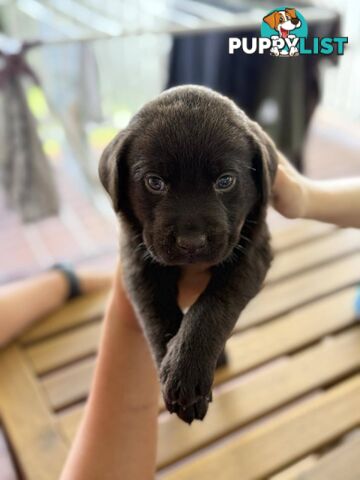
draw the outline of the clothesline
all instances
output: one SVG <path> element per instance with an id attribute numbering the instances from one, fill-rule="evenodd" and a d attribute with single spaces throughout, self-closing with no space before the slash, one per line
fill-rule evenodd
<path id="1" fill-rule="evenodd" d="M 110 40 L 131 37 L 135 37 L 147 35 L 185 35 L 203 33 L 207 31 L 225 31 L 233 29 L 250 30 L 258 26 L 259 21 L 246 22 L 238 20 L 231 23 L 226 24 L 221 24 L 208 22 L 206 25 L 202 25 L 198 27 L 189 28 L 185 28 L 181 26 L 176 26 L 165 29 L 157 28 L 159 29 L 138 28 L 126 30 L 116 35 L 109 35 L 103 34 L 64 38 L 64 37 L 48 39 L 43 39 L 33 40 L 37 42 L 37 46 L 50 46 L 63 45 L 75 43 L 86 43 L 106 40 Z M 0 51 L 7 47 L 6 46 L 8 41 L 14 42 L 14 39 L 0 35 Z M 21 42 L 20 40 L 16 40 L 17 42 Z"/>
<path id="2" fill-rule="evenodd" d="M 231 15 L 232 19 L 230 21 L 228 16 L 220 21 L 213 21 L 198 19 L 198 25 L 189 26 L 168 24 L 166 27 L 152 28 L 147 27 L 125 28 L 119 24 L 119 32 L 115 34 L 109 34 L 101 33 L 97 34 L 52 38 L 36 38 L 32 40 L 25 40 L 30 43 L 35 43 L 37 47 L 63 45 L 78 43 L 86 43 L 132 37 L 136 37 L 148 35 L 173 35 L 175 36 L 194 35 L 207 32 L 220 32 L 234 30 L 240 30 L 242 31 L 253 30 L 259 27 L 261 16 L 264 13 L 262 9 L 257 8 L 249 11 Z M 321 10 L 315 7 L 306 7 L 305 11 L 308 24 L 315 22 L 326 22 L 333 19 L 337 14 L 330 10 Z M 10 48 L 19 48 L 19 46 L 24 40 L 11 38 L 4 35 L 0 35 L 0 51 L 8 52 Z"/>

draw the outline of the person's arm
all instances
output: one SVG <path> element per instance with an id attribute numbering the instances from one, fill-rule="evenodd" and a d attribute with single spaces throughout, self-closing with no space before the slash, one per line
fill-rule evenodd
<path id="1" fill-rule="evenodd" d="M 280 160 L 276 177 L 273 189 L 273 205 L 281 214 L 289 218 L 303 218 L 312 219 L 335 224 L 344 227 L 353 227 L 360 228 L 360 177 L 355 178 L 332 180 L 313 180 L 305 177 L 296 171 L 284 157 L 280 154 Z"/>
<path id="2" fill-rule="evenodd" d="M 27 328 L 35 322 L 42 319 L 47 315 L 53 312 L 64 304 L 67 299 L 69 291 L 69 285 L 63 273 L 58 269 L 52 269 L 32 277 L 0 286 L 0 348 L 4 347 L 12 340 Z M 113 272 L 102 271 L 86 268 L 75 269 L 75 273 L 78 279 L 81 292 L 85 294 L 110 288 L 112 280 Z"/>
<path id="3" fill-rule="evenodd" d="M 9 284 L 0 286 L 0 348 L 5 346 L 25 329 L 39 319 L 60 307 L 66 299 L 68 288 L 65 277 L 59 271 L 51 270 L 33 278 L 26 279 Z"/>
<path id="4" fill-rule="evenodd" d="M 306 218 L 316 219 L 324 222 L 333 223 L 343 227 L 351 227 L 360 228 L 360 178 L 317 181 L 311 181 L 308 193 L 308 208 Z"/>
<path id="5" fill-rule="evenodd" d="M 159 400 L 159 390 L 155 368 L 147 344 L 122 285 L 120 268 L 118 267 L 114 287 L 105 317 L 104 326 L 94 379 L 89 399 L 85 410 L 84 417 L 60 480 L 96 480 L 101 479 L 117 480 L 149 480 L 154 478 L 156 455 L 156 435 Z"/>

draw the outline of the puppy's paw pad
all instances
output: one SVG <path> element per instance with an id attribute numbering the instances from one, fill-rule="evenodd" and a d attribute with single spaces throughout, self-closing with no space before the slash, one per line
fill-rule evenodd
<path id="1" fill-rule="evenodd" d="M 196 403 L 207 397 L 210 393 L 213 381 L 215 367 L 212 363 L 204 361 L 199 364 L 199 360 L 191 357 L 191 352 L 175 343 L 170 345 L 166 355 L 163 360 L 160 370 L 160 379 L 162 386 L 162 391 L 165 403 L 170 411 L 174 408 L 172 404 L 177 404 L 184 409 L 192 406 Z"/>
<path id="2" fill-rule="evenodd" d="M 203 399 L 210 401 L 211 395 L 212 378 L 204 374 L 201 379 L 199 375 L 189 375 L 184 371 L 179 370 L 173 375 L 168 376 L 166 380 L 163 383 L 163 377 L 161 377 L 162 383 L 162 391 L 165 403 L 168 407 L 175 403 L 184 408 L 192 406 Z"/>
<path id="3" fill-rule="evenodd" d="M 179 418 L 190 425 L 195 420 L 203 420 L 208 410 L 209 402 L 207 398 L 200 398 L 197 402 L 190 406 L 186 408 L 181 407 L 177 409 L 177 414 Z"/>

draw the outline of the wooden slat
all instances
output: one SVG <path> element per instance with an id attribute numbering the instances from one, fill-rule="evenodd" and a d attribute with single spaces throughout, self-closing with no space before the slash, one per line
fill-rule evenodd
<path id="1" fill-rule="evenodd" d="M 312 468 L 316 464 L 318 456 L 314 454 L 308 456 L 277 474 L 273 476 L 271 476 L 269 480 L 291 480 L 300 479 L 302 474 Z"/>
<path id="2" fill-rule="evenodd" d="M 107 292 L 99 292 L 71 301 L 60 310 L 50 315 L 43 321 L 32 327 L 29 331 L 22 335 L 21 340 L 24 343 L 29 343 L 79 325 L 86 322 L 90 319 L 100 317 L 104 311 L 104 307 L 108 294 Z M 289 222 L 289 226 L 273 232 L 273 241 L 274 247 L 278 250 L 294 245 L 300 244 L 304 241 L 311 239 L 316 239 L 334 231 L 334 227 L 329 225 L 316 222 L 299 220 L 294 222 Z"/>
<path id="3" fill-rule="evenodd" d="M 43 321 L 35 325 L 20 338 L 23 343 L 29 343 L 79 325 L 86 322 L 90 319 L 102 316 L 108 294 L 106 291 L 93 294 L 71 301 L 60 310 L 50 315 Z M 334 227 L 316 222 L 299 220 L 294 222 L 289 222 L 289 226 L 273 232 L 273 242 L 277 250 L 297 244 L 310 239 L 323 236 L 334 231 Z M 291 262 L 289 265 L 291 269 Z"/>
<path id="4" fill-rule="evenodd" d="M 234 330 L 241 330 L 257 324 L 266 319 L 280 315 L 306 302 L 310 301 L 360 280 L 360 254 L 355 254 L 302 274 L 283 282 L 265 287 L 260 293 L 250 304 L 241 316 Z M 42 373 L 59 366 L 76 358 L 80 358 L 96 351 L 99 333 L 99 324 L 85 326 L 80 329 L 57 336 L 42 343 L 30 346 L 27 350 L 37 372 Z"/>
<path id="5" fill-rule="evenodd" d="M 177 416 L 168 416 L 166 421 L 161 422 L 159 434 L 158 462 L 160 466 L 168 464 L 190 453 L 201 446 L 214 440 L 249 421 L 279 406 L 284 403 L 343 375 L 360 366 L 360 326 L 355 329 L 341 335 L 328 342 L 315 346 L 287 359 L 282 360 L 242 380 L 239 384 L 218 394 L 210 408 L 204 423 L 195 423 L 190 430 L 187 425 L 178 421 Z"/>
<path id="6" fill-rule="evenodd" d="M 291 407 L 283 408 L 287 403 L 350 374 L 360 368 L 360 327 L 354 327 L 289 357 L 279 357 L 300 348 L 322 337 L 352 324 L 355 318 L 353 307 L 355 288 L 346 286 L 360 281 L 360 254 L 352 253 L 358 248 L 360 232 L 337 230 L 330 225 L 295 221 L 289 229 L 275 232 L 273 244 L 279 253 L 268 278 L 269 283 L 245 313 L 236 329 L 242 331 L 230 339 L 228 349 L 231 365 L 217 374 L 217 383 L 242 376 L 215 389 L 214 400 L 204 423 L 195 422 L 190 428 L 173 416 L 165 414 L 160 417 L 158 465 L 164 466 L 198 450 L 209 443 L 217 441 L 240 427 L 241 431 L 205 450 L 190 464 L 186 464 L 174 473 L 166 474 L 166 478 L 187 478 L 203 480 L 210 477 L 251 479 L 268 477 L 275 471 L 298 477 L 315 470 L 327 458 L 309 454 L 359 423 L 360 379 L 358 375 L 315 398 L 299 401 Z M 23 353 L 17 348 L 5 363 L 0 355 L 0 412 L 27 479 L 48 479 L 58 478 L 68 447 L 83 411 L 82 407 L 73 408 L 65 414 L 51 415 L 48 407 L 58 409 L 87 396 L 95 359 L 87 357 L 96 353 L 107 293 L 102 293 L 74 301 L 22 336 Z M 270 361 L 267 365 L 244 375 L 245 371 Z M 343 458 L 351 461 L 353 453 L 346 452 Z M 40 379 L 35 379 L 34 373 L 47 375 Z M 257 325 L 274 317 L 274 321 Z"/>
<path id="7" fill-rule="evenodd" d="M 229 378 L 264 362 L 314 341 L 336 330 L 348 326 L 355 320 L 354 301 L 356 293 L 356 288 L 352 287 L 297 309 L 282 317 L 266 324 L 254 327 L 247 331 L 236 334 L 228 340 L 229 366 L 218 373 L 219 380 Z"/>
<path id="8" fill-rule="evenodd" d="M 360 441 L 359 432 L 355 435 L 347 436 L 345 440 L 335 447 L 329 450 L 322 456 L 318 453 L 312 454 L 306 457 L 276 474 L 271 476 L 269 480 L 360 480 Z"/>
<path id="9" fill-rule="evenodd" d="M 49 413 L 48 408 L 41 394 L 40 387 L 24 357 L 17 346 L 12 346 L 0 353 L 0 413 L 11 443 L 16 452 L 17 458 L 25 475 L 28 480 L 53 480 L 59 477 L 67 452 L 67 445 L 64 438 L 60 435 L 53 416 Z"/>
<path id="10" fill-rule="evenodd" d="M 106 300 L 108 296 L 108 292 L 101 292 L 85 296 L 71 301 L 59 310 L 49 316 L 45 319 L 34 326 L 19 339 L 24 344 L 30 343 L 66 330 L 73 327 L 81 325 L 102 316 L 104 311 Z"/>
<path id="11" fill-rule="evenodd" d="M 288 222 L 287 226 L 272 231 L 272 246 L 275 251 L 278 251 L 294 247 L 300 244 L 314 239 L 318 237 L 323 236 L 333 231 L 336 227 L 332 225 L 310 220 L 293 220 Z"/>
<path id="12" fill-rule="evenodd" d="M 4 433 L 0 426 L 0 478 L 3 480 L 18 480 L 18 478 L 10 453 L 6 440 Z"/>
<path id="13" fill-rule="evenodd" d="M 340 384 L 321 395 L 297 405 L 272 418 L 267 422 L 241 435 L 235 437 L 190 462 L 167 474 L 163 478 L 167 480 L 181 480 L 194 479 L 201 480 L 212 479 L 224 480 L 231 479 L 252 480 L 268 476 L 276 470 L 339 436 L 360 422 L 360 376 L 356 375 L 349 380 Z"/>
<path id="14" fill-rule="evenodd" d="M 87 397 L 89 390 L 95 366 L 95 358 L 91 358 L 79 362 L 64 369 L 57 371 L 50 375 L 41 382 L 50 404 L 53 409 L 58 409 L 77 401 Z"/>
<path id="15" fill-rule="evenodd" d="M 355 254 L 291 278 L 287 281 L 266 286 L 263 290 L 250 304 L 240 318 L 236 329 L 242 329 L 258 323 L 267 318 L 279 315 L 305 302 L 311 301 L 317 297 L 343 287 L 360 279 L 360 254 Z M 48 340 L 44 343 L 40 343 L 29 347 L 28 352 L 38 373 L 42 373 L 62 365 L 64 363 L 96 351 L 97 341 L 91 332 L 98 328 L 87 324 L 83 329 L 65 333 Z M 84 332 L 84 336 L 81 341 L 82 332 Z M 75 337 L 75 341 L 71 340 Z"/>
<path id="16" fill-rule="evenodd" d="M 318 345 L 299 353 L 288 359 L 282 359 L 270 366 L 242 379 L 239 383 L 217 393 L 204 422 L 200 423 L 196 422 L 192 424 L 191 428 L 181 422 L 174 416 L 167 415 L 162 416 L 159 430 L 158 465 L 163 466 L 178 459 L 257 417 L 286 402 L 342 375 L 360 366 L 360 328 L 356 327 L 350 331 L 337 336 L 331 341 Z M 77 409 L 59 417 L 59 424 L 71 442 L 75 432 L 83 409 Z"/>
<path id="17" fill-rule="evenodd" d="M 301 475 L 293 478 L 299 480 L 360 480 L 360 438 L 355 438 L 345 443 L 323 456 L 316 464 Z M 358 409 L 360 408 L 358 404 Z"/>
<path id="18" fill-rule="evenodd" d="M 83 416 L 84 412 L 84 406 L 79 406 L 72 409 L 64 414 L 60 414 L 57 419 L 57 423 L 60 430 L 65 437 L 69 442 L 73 441 L 81 420 Z"/>
<path id="19" fill-rule="evenodd" d="M 266 282 L 278 280 L 286 276 L 290 273 L 312 268 L 319 264 L 327 262 L 339 256 L 348 254 L 354 251 L 355 249 L 360 250 L 360 231 L 351 229 L 336 229 L 329 235 L 316 239 L 312 242 L 301 245 L 295 249 L 285 251 L 277 253 L 275 257 L 271 268 L 267 276 Z"/>
<path id="20" fill-rule="evenodd" d="M 321 296 L 328 294 L 348 285 L 354 284 L 360 280 L 360 254 L 355 254 L 349 257 L 343 258 L 310 271 L 298 275 L 280 283 L 270 284 L 264 287 L 257 297 L 252 300 L 239 319 L 236 329 L 242 329 L 258 323 L 262 321 L 282 314 L 304 303 L 309 302 Z"/>
<path id="21" fill-rule="evenodd" d="M 354 321 L 355 315 L 353 307 L 356 289 L 352 287 L 299 309 L 272 322 L 259 326 L 230 338 L 227 344 L 227 353 L 229 357 L 229 365 L 225 368 L 218 371 L 215 379 L 217 383 L 223 382 L 243 372 L 275 357 L 284 354 L 316 340 L 327 334 L 350 325 Z M 49 375 L 43 380 L 42 385 L 53 408 L 58 409 L 87 395 L 96 359 L 85 359 Z"/>
<path id="22" fill-rule="evenodd" d="M 99 341 L 101 326 L 101 322 L 96 322 L 51 338 L 44 342 L 29 347 L 26 351 L 36 373 L 41 374 L 70 362 L 88 355 L 96 353 Z"/>

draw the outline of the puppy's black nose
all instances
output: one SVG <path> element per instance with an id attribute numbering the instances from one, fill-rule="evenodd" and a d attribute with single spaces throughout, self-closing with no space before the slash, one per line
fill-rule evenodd
<path id="1" fill-rule="evenodd" d="M 181 235 L 177 236 L 176 241 L 177 246 L 183 251 L 187 253 L 195 253 L 199 251 L 205 247 L 206 243 L 206 236 L 202 234 L 188 234 L 186 235 Z"/>
<path id="2" fill-rule="evenodd" d="M 292 17 L 291 22 L 293 25 L 297 25 L 299 23 L 299 19 L 297 18 L 293 18 Z"/>

